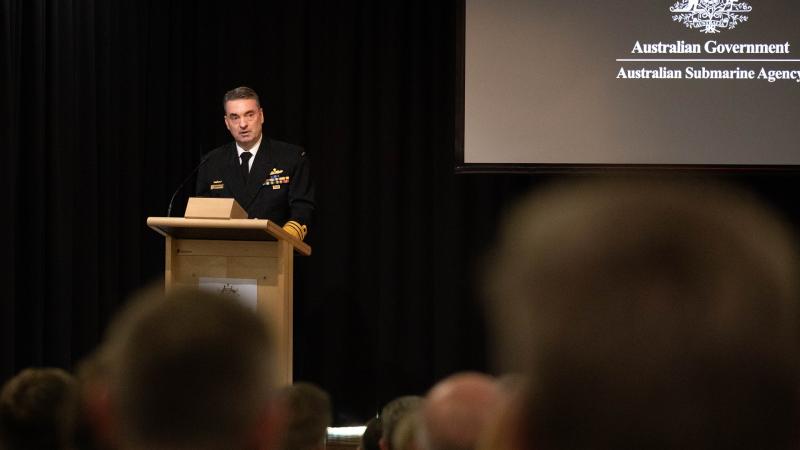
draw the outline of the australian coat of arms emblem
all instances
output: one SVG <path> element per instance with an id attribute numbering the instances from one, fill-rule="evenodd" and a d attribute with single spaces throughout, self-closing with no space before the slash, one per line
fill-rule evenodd
<path id="1" fill-rule="evenodd" d="M 752 12 L 752 8 L 749 4 L 736 0 L 680 0 L 668 9 L 673 13 L 672 19 L 683 24 L 690 29 L 698 29 L 704 33 L 718 33 L 724 30 L 735 28 L 738 24 L 748 20 L 746 13 Z"/>

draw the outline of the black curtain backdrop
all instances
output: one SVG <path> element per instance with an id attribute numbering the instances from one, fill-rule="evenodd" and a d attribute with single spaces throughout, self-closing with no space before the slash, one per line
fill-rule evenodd
<path id="1" fill-rule="evenodd" d="M 454 174 L 457 1 L 255 1 L 197 3 L 176 1 L 2 0 L 2 99 L 2 209 L 0 245 L 4 267 L 0 274 L 0 381 L 26 367 L 48 365 L 70 369 L 99 343 L 108 321 L 134 290 L 163 278 L 163 239 L 144 225 L 147 216 L 165 216 L 169 197 L 206 152 L 231 139 L 223 125 L 222 94 L 233 86 L 248 85 L 260 92 L 266 118 L 265 130 L 271 136 L 307 147 L 319 196 L 317 218 L 309 238 L 315 254 L 297 260 L 295 283 L 295 378 L 319 383 L 334 396 L 337 424 L 362 423 L 395 395 L 423 392 L 441 377 L 459 370 L 490 370 L 480 296 L 481 255 L 491 244 L 498 219 L 520 194 L 557 176 Z M 798 212 L 791 191 L 798 177 L 794 173 L 717 172 L 756 190 L 797 224 Z M 174 215 L 181 215 L 193 182 L 177 198 Z"/>

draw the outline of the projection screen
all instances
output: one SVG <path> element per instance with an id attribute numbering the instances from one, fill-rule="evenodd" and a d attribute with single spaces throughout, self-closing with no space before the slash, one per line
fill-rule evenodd
<path id="1" fill-rule="evenodd" d="M 562 0 L 464 0 L 463 98 L 457 98 L 457 160 L 462 169 L 481 166 L 506 167 L 665 165 L 714 166 L 792 166 L 800 164 L 800 24 L 800 2 L 785 0 L 628 0 L 596 2 L 566 2 Z"/>

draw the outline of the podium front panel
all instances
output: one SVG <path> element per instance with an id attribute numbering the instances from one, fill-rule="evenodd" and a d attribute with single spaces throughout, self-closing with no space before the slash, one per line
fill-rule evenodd
<path id="1" fill-rule="evenodd" d="M 293 257 L 292 246 L 286 242 L 278 241 L 203 240 L 168 238 L 166 240 L 167 250 L 166 289 L 182 286 L 195 288 L 199 287 L 201 278 L 245 279 L 257 280 L 257 313 L 265 319 L 274 332 L 277 354 L 276 362 L 277 370 L 276 379 L 280 385 L 292 384 L 292 354 L 293 310 L 292 303 Z"/>

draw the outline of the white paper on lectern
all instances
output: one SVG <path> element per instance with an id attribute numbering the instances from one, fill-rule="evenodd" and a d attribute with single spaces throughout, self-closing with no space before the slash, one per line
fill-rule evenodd
<path id="1" fill-rule="evenodd" d="M 199 277 L 199 288 L 204 291 L 220 294 L 230 297 L 240 302 L 247 307 L 255 311 L 257 307 L 257 279 L 251 279 L 223 278 Z"/>

